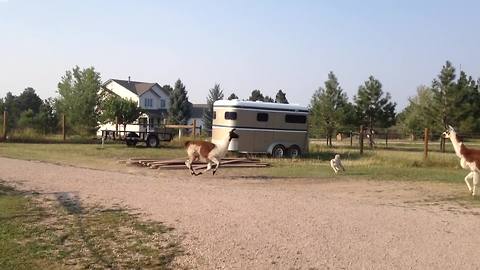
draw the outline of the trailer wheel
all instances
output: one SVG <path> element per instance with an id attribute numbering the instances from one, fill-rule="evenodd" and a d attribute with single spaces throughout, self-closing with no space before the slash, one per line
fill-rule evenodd
<path id="1" fill-rule="evenodd" d="M 158 147 L 159 144 L 159 140 L 157 136 L 153 135 L 149 135 L 147 138 L 146 142 L 146 146 L 149 147 Z"/>
<path id="2" fill-rule="evenodd" d="M 291 158 L 296 158 L 300 156 L 301 155 L 301 151 L 300 147 L 296 145 L 293 145 L 287 149 L 287 156 Z"/>
<path id="3" fill-rule="evenodd" d="M 128 139 L 126 141 L 126 145 L 129 147 L 136 146 L 137 142 L 136 140 Z"/>
<path id="4" fill-rule="evenodd" d="M 272 150 L 272 157 L 277 158 L 282 158 L 286 155 L 285 154 L 286 151 L 284 146 L 280 144 L 276 145 L 275 145 Z"/>
<path id="5" fill-rule="evenodd" d="M 129 132 L 126 137 L 126 144 L 128 147 L 135 146 L 136 146 L 137 143 L 139 138 L 139 135 L 134 132 Z"/>

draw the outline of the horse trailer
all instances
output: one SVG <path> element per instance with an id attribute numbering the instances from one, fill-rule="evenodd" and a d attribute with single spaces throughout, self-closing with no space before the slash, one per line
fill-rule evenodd
<path id="1" fill-rule="evenodd" d="M 212 128 L 212 142 L 219 142 L 225 139 L 231 129 L 235 128 L 239 135 L 239 139 L 233 139 L 229 146 L 229 151 L 237 151 L 241 153 L 264 153 L 272 155 L 274 157 L 296 157 L 303 153 L 308 152 L 308 128 L 307 117 L 309 113 L 307 108 L 299 105 L 274 103 L 232 100 L 219 100 L 214 103 L 213 121 Z"/>

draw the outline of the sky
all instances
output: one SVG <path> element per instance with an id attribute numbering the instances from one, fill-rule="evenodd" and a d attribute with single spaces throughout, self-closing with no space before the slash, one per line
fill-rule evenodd
<path id="1" fill-rule="evenodd" d="M 274 96 L 279 89 L 284 89 L 290 102 L 307 106 L 315 90 L 324 85 L 329 71 L 333 71 L 351 100 L 360 86 L 371 75 L 382 81 L 384 92 L 390 92 L 400 111 L 408 102 L 408 98 L 415 95 L 417 86 L 424 84 L 429 85 L 447 59 L 476 79 L 480 77 L 480 21 L 479 17 L 480 1 L 409 1 L 372 1 L 285 1 L 279 0 L 235 1 L 122 1 L 104 0 L 100 1 L 0 0 L 0 97 L 4 97 L 8 90 L 18 95 L 25 87 L 33 87 L 42 98 L 57 96 L 57 85 L 62 75 L 77 65 L 83 68 L 93 66 L 101 75 L 103 82 L 111 78 L 151 82 L 173 85 L 179 77 L 185 85 L 191 102 L 204 103 L 209 90 L 216 83 L 220 84 L 226 96 L 233 92 L 243 99 L 247 98 L 252 90 L 259 89 L 266 95 Z"/>

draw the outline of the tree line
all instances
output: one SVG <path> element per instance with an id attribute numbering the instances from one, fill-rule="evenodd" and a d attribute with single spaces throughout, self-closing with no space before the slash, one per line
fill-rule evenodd
<path id="1" fill-rule="evenodd" d="M 448 60 L 430 86 L 420 85 L 414 97 L 409 98 L 409 103 L 401 113 L 396 113 L 396 103 L 392 101 L 391 95 L 385 91 L 379 79 L 371 76 L 359 86 L 356 94 L 351 102 L 333 71 L 329 73 L 326 81 L 314 91 L 309 104 L 310 114 L 309 120 L 310 134 L 314 137 L 326 137 L 330 145 L 335 133 L 356 130 L 361 125 L 370 130 L 393 127 L 407 134 L 415 134 L 427 127 L 438 133 L 448 124 L 454 125 L 464 133 L 480 132 L 480 98 L 479 81 L 461 71 L 458 75 L 454 66 Z M 102 87 L 101 75 L 92 67 L 82 69 L 76 67 L 66 72 L 61 78 L 57 88 L 58 97 L 42 100 L 30 86 L 17 96 L 8 91 L 4 98 L 0 98 L 0 111 L 5 110 L 9 112 L 8 124 L 9 128 L 32 128 L 43 134 L 54 133 L 58 130 L 62 113 L 67 115 L 67 124 L 75 134 L 94 134 L 100 122 L 104 123 L 117 121 L 124 126 L 135 121 L 142 113 L 136 102 L 123 99 L 106 91 L 99 91 Z M 161 87 L 170 93 L 170 106 L 167 119 L 171 124 L 186 124 L 191 115 L 192 105 L 189 101 L 186 87 L 179 78 L 173 86 L 165 85 Z M 204 123 L 207 130 L 211 129 L 214 101 L 224 99 L 224 91 L 219 84 L 215 84 L 208 92 L 206 109 L 203 116 Z M 288 103 L 285 90 L 278 90 L 274 98 L 263 94 L 261 90 L 255 88 L 246 100 L 253 101 Z M 227 99 L 240 99 L 235 93 L 231 93 Z"/>

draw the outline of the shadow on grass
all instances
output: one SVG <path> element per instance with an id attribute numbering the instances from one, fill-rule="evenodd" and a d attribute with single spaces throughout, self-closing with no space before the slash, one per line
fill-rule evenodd
<path id="1" fill-rule="evenodd" d="M 104 256 L 96 243 L 92 241 L 92 237 L 88 235 L 84 220 L 85 218 L 86 210 L 83 208 L 78 196 L 71 192 L 59 192 L 54 194 L 55 198 L 61 207 L 69 214 L 75 216 L 75 221 L 77 226 L 79 230 L 79 234 L 83 242 L 90 253 L 95 259 L 95 263 L 100 263 L 103 267 L 112 268 L 113 266 L 113 261 Z M 67 236 L 63 240 L 64 242 Z"/>
<path id="2" fill-rule="evenodd" d="M 118 208 L 84 207 L 75 192 L 61 192 L 53 194 L 60 205 L 73 219 L 73 224 L 68 234 L 62 237 L 63 242 L 68 238 L 79 238 L 81 246 L 86 248 L 93 262 L 90 266 L 112 269 L 122 268 L 129 269 L 137 269 L 152 268 L 169 269 L 174 259 L 184 253 L 177 240 L 171 240 L 170 234 L 174 229 L 159 222 L 140 221 L 139 214 L 130 214 L 126 209 Z"/>

